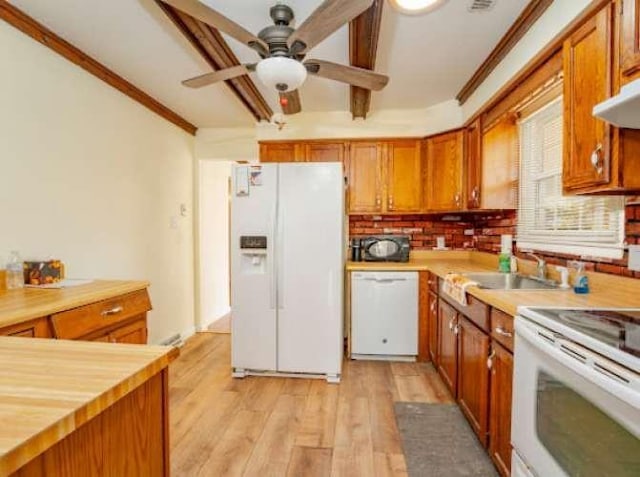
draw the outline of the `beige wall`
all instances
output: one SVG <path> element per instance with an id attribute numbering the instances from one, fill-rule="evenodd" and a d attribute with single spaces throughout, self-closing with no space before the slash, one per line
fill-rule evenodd
<path id="1" fill-rule="evenodd" d="M 465 121 L 474 115 L 505 84 L 510 80 L 539 52 L 576 17 L 590 4 L 591 0 L 555 0 L 548 9 L 538 20 L 473 94 L 463 106 L 463 116 Z"/>
<path id="2" fill-rule="evenodd" d="M 64 260 L 70 277 L 141 279 L 150 280 L 153 310 L 150 314 L 150 342 L 159 342 L 176 333 L 187 333 L 193 330 L 193 289 L 192 174 L 193 138 L 189 135 L 6 24 L 0 22 L 0 202 L 0 256 L 3 262 L 11 249 L 18 249 L 25 258 L 54 256 Z M 187 217 L 180 216 L 180 204 L 187 205 Z"/>
<path id="3" fill-rule="evenodd" d="M 230 312 L 229 261 L 229 204 L 228 187 L 232 163 L 228 161 L 222 161 L 200 160 L 198 164 L 198 195 L 199 199 L 198 222 L 199 237 L 198 284 L 198 329 L 205 329 L 211 323 Z"/>

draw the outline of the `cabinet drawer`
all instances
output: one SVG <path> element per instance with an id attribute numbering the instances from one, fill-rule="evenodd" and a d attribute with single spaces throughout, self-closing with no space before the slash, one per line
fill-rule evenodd
<path id="1" fill-rule="evenodd" d="M 51 318 L 55 336 L 61 339 L 75 339 L 92 334 L 103 329 L 109 328 L 138 315 L 145 313 L 152 308 L 146 289 L 131 293 L 52 315 Z"/>
<path id="2" fill-rule="evenodd" d="M 0 329 L 0 336 L 30 337 L 39 338 L 51 338 L 51 333 L 47 318 L 44 317 Z"/>
<path id="3" fill-rule="evenodd" d="M 504 346 L 510 351 L 513 352 L 514 318 L 511 316 L 499 310 L 491 308 L 491 336 L 498 342 Z"/>
<path id="4" fill-rule="evenodd" d="M 445 300 L 452 306 L 476 325 L 480 328 L 488 333 L 490 331 L 489 312 L 489 306 L 480 300 L 467 293 L 467 306 L 462 305 L 445 293 L 442 289 L 444 281 L 439 279 L 440 285 L 440 298 Z"/>

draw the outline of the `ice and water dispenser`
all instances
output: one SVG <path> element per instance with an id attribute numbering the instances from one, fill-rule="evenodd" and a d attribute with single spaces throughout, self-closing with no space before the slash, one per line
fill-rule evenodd
<path id="1" fill-rule="evenodd" d="M 267 273 L 267 236 L 240 236 L 240 242 L 241 264 L 241 272 L 244 274 L 263 274 Z"/>

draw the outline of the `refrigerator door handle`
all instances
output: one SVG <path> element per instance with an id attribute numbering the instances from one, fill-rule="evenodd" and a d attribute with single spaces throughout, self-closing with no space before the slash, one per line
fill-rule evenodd
<path id="1" fill-rule="evenodd" d="M 277 242 L 276 240 L 277 248 L 276 256 L 277 262 L 277 305 L 278 309 L 284 309 L 284 252 L 285 248 L 284 237 L 284 217 L 283 208 L 279 206 L 277 217 Z"/>
<path id="2" fill-rule="evenodd" d="M 277 256 L 276 245 L 276 203 L 273 204 L 270 216 L 268 229 L 270 233 L 270 242 L 271 254 L 267 257 L 269 278 L 270 309 L 276 309 L 277 291 L 277 286 L 276 267 L 275 265 Z"/>

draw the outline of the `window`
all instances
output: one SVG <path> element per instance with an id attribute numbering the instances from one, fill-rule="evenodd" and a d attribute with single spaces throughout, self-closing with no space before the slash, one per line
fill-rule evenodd
<path id="1" fill-rule="evenodd" d="M 592 197 L 564 196 L 562 189 L 562 97 L 520 121 L 521 152 L 520 191 L 517 242 L 519 248 L 587 256 L 611 258 L 622 258 L 624 248 L 624 199 L 610 196 Z"/>

